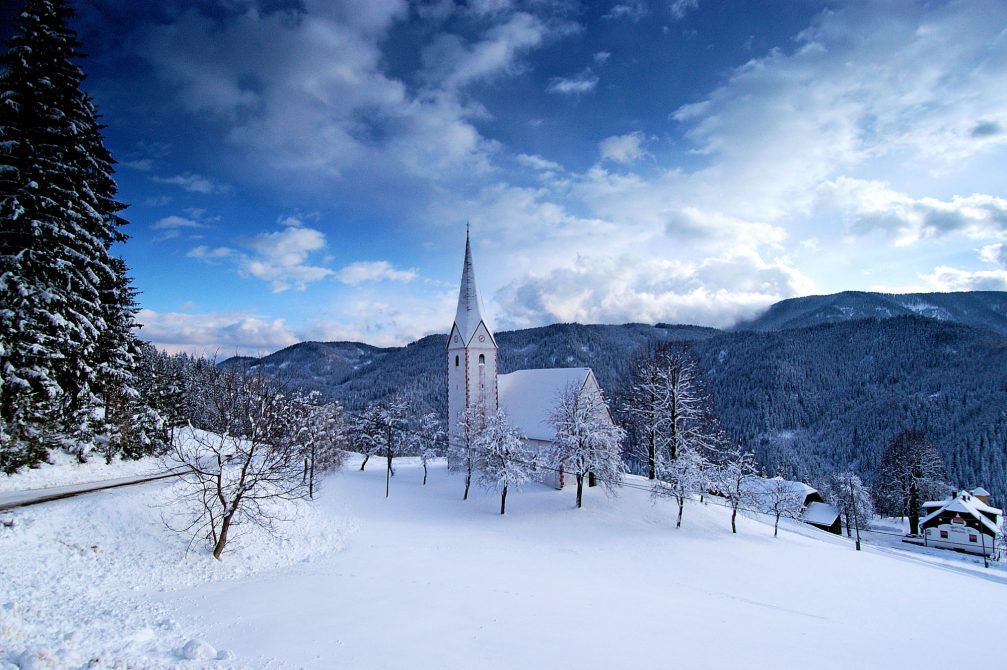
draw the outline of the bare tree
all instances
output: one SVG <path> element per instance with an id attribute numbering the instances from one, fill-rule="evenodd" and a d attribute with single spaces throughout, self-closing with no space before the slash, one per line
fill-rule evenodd
<path id="1" fill-rule="evenodd" d="M 675 460 L 680 451 L 690 449 L 702 456 L 720 446 L 720 436 L 716 422 L 712 420 L 711 402 L 702 381 L 702 374 L 692 352 L 681 345 L 665 344 L 638 356 L 631 377 L 630 391 L 622 404 L 622 412 L 630 417 L 630 423 L 637 438 L 635 447 L 647 463 L 647 476 L 651 479 L 658 477 L 661 469 Z"/>
<path id="2" fill-rule="evenodd" d="M 622 484 L 622 459 L 620 443 L 626 433 L 613 423 L 600 390 L 592 386 L 584 386 L 579 388 L 571 387 L 561 393 L 551 414 L 551 421 L 556 431 L 556 438 L 550 459 L 554 466 L 559 467 L 575 476 L 577 484 L 577 508 L 582 507 L 583 488 L 584 478 L 590 475 L 608 489 L 612 490 Z"/>
<path id="3" fill-rule="evenodd" d="M 473 405 L 466 408 L 459 421 L 460 435 L 458 440 L 450 442 L 448 446 L 448 464 L 450 470 L 465 472 L 465 484 L 463 500 L 467 500 L 475 467 L 475 441 L 486 425 L 487 418 L 485 408 L 481 405 Z"/>
<path id="4" fill-rule="evenodd" d="M 947 490 L 945 463 L 935 446 L 929 442 L 920 430 L 904 430 L 895 436 L 888 444 L 882 454 L 878 471 L 876 493 L 880 509 L 889 514 L 909 517 L 910 533 L 916 535 L 919 531 L 919 514 L 923 498 L 942 494 Z"/>
<path id="5" fill-rule="evenodd" d="M 666 496 L 674 498 L 678 507 L 678 513 L 676 527 L 681 527 L 684 505 L 689 496 L 693 494 L 703 494 L 709 483 L 709 464 L 700 452 L 691 448 L 684 448 L 678 452 L 677 457 L 671 461 L 663 464 L 658 473 L 660 478 L 654 482 L 653 492 L 654 496 Z"/>
<path id="6" fill-rule="evenodd" d="M 302 478 L 307 482 L 309 499 L 314 497 L 318 474 L 339 469 L 345 461 L 346 455 L 345 449 L 348 440 L 346 419 L 342 407 L 338 402 L 322 403 L 318 392 L 314 391 L 309 394 L 295 396 L 295 408 L 299 413 L 304 425 L 302 436 L 302 450 L 304 467 Z"/>
<path id="7" fill-rule="evenodd" d="M 301 467 L 305 426 L 298 404 L 274 382 L 265 378 L 232 371 L 216 371 L 206 389 L 208 433 L 188 427 L 174 444 L 166 459 L 169 468 L 182 467 L 179 501 L 183 504 L 185 523 L 175 529 L 207 538 L 211 543 L 213 556 L 219 559 L 235 529 L 246 524 L 256 525 L 271 531 L 282 517 L 276 510 L 276 502 L 305 498 L 309 492 Z"/>
<path id="8" fill-rule="evenodd" d="M 763 480 L 755 495 L 757 495 L 760 509 L 774 516 L 774 537 L 778 537 L 778 525 L 781 517 L 797 519 L 803 510 L 805 496 L 804 491 L 797 482 L 788 481 L 779 475 L 771 479 Z"/>
<path id="9" fill-rule="evenodd" d="M 870 521 L 874 516 L 874 509 L 870 487 L 866 486 L 858 475 L 851 471 L 843 471 L 833 475 L 824 492 L 830 502 L 836 506 L 844 520 L 848 537 L 852 537 L 854 526 L 861 529 L 867 528 Z"/>
<path id="10" fill-rule="evenodd" d="M 751 502 L 751 488 L 748 483 L 757 473 L 756 463 L 753 453 L 736 445 L 723 452 L 721 462 L 714 468 L 712 487 L 727 500 L 732 510 L 731 519 L 732 532 L 736 533 L 736 517 L 739 509 Z"/>
<path id="11" fill-rule="evenodd" d="M 436 413 L 427 413 L 420 418 L 416 427 L 411 431 L 410 436 L 413 450 L 419 455 L 423 469 L 423 485 L 426 486 L 428 475 L 428 466 L 431 460 L 443 456 L 445 451 L 446 434 Z"/>
<path id="12" fill-rule="evenodd" d="M 505 514 L 507 494 L 510 487 L 520 486 L 529 479 L 534 466 L 532 453 L 525 445 L 523 437 L 511 424 L 502 410 L 498 410 L 495 414 L 488 418 L 485 426 L 475 440 L 475 468 L 479 471 L 479 483 L 488 490 L 500 489 L 501 495 L 500 515 Z"/>
<path id="13" fill-rule="evenodd" d="M 396 396 L 389 399 L 376 403 L 368 407 L 363 416 L 363 420 L 358 425 L 363 443 L 368 446 L 368 453 L 383 454 L 386 460 L 386 498 L 390 493 L 390 479 L 394 475 L 393 458 L 409 446 L 408 404 L 403 397 Z"/>

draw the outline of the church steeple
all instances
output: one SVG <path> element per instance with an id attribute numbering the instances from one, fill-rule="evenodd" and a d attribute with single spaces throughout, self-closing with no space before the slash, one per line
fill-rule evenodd
<path id="1" fill-rule="evenodd" d="M 463 270 L 454 324 L 464 344 L 468 346 L 481 322 L 486 328 L 487 333 L 492 340 L 494 338 L 484 317 L 484 310 L 476 281 L 471 252 L 469 232 L 467 226 L 466 235 L 466 241 Z"/>
<path id="2" fill-rule="evenodd" d="M 447 351 L 448 383 L 448 427 L 449 439 L 452 444 L 457 444 L 466 438 L 460 428 L 460 423 L 466 409 L 477 408 L 488 414 L 496 412 L 498 405 L 497 366 L 497 345 L 485 318 L 485 313 L 476 282 L 469 235 L 467 230 L 464 262 L 455 320 L 449 336 Z"/>

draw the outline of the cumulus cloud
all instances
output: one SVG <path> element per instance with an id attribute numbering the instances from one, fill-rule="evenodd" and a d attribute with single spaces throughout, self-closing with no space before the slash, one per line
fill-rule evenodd
<path id="1" fill-rule="evenodd" d="M 565 95 L 580 95 L 593 91 L 599 82 L 598 78 L 590 68 L 586 68 L 575 75 L 568 77 L 555 77 L 551 79 L 546 90 L 550 93 Z"/>
<path id="2" fill-rule="evenodd" d="M 388 280 L 402 282 L 409 282 L 415 279 L 418 275 L 415 269 L 400 270 L 395 269 L 393 265 L 387 261 L 361 261 L 347 265 L 335 273 L 335 277 L 344 284 L 355 285 L 365 282 Z"/>
<path id="3" fill-rule="evenodd" d="M 984 261 L 998 264 L 1007 269 L 1007 244 L 1003 243 L 996 243 L 983 246 L 980 250 L 979 254 L 979 258 Z"/>
<path id="4" fill-rule="evenodd" d="M 141 324 L 143 338 L 172 353 L 181 351 L 223 359 L 233 355 L 263 355 L 296 343 L 299 339 L 282 318 L 271 318 L 243 312 L 194 314 L 183 312 L 159 312 L 144 308 L 137 314 L 137 322 Z"/>
<path id="5" fill-rule="evenodd" d="M 620 323 L 630 321 L 696 323 L 723 327 L 752 316 L 772 303 L 784 298 L 807 293 L 814 289 L 810 281 L 782 260 L 766 261 L 753 252 L 710 258 L 694 263 L 635 257 L 579 257 L 573 266 L 554 270 L 546 274 L 525 276 L 503 287 L 495 296 L 503 308 L 509 326 L 526 327 L 557 321 L 591 323 Z"/>
<path id="6" fill-rule="evenodd" d="M 1007 234 L 1007 200 L 989 195 L 979 194 L 956 196 L 946 201 L 931 197 L 915 198 L 893 190 L 884 182 L 843 177 L 823 183 L 817 190 L 819 208 L 836 210 L 844 214 L 850 233 L 861 234 L 878 229 L 888 231 L 896 237 L 897 243 L 904 245 L 926 238 L 958 233 L 974 238 L 1002 237 Z"/>
<path id="7" fill-rule="evenodd" d="M 333 275 L 334 271 L 329 268 L 311 263 L 310 257 L 326 247 L 326 237 L 321 231 L 303 225 L 298 219 L 289 217 L 282 220 L 283 228 L 277 231 L 262 233 L 242 242 L 243 250 L 225 246 L 213 247 L 202 245 L 190 249 L 186 256 L 208 262 L 225 260 L 234 264 L 239 274 L 270 282 L 273 291 L 279 293 L 292 288 L 303 290 L 311 283 Z"/>
<path id="8" fill-rule="evenodd" d="M 168 184 L 178 186 L 188 192 L 203 194 L 208 194 L 223 193 L 229 191 L 229 186 L 219 183 L 207 177 L 192 173 L 186 173 L 169 177 L 152 176 L 151 180 L 157 183 Z"/>
<path id="9" fill-rule="evenodd" d="M 600 155 L 602 159 L 624 164 L 629 164 L 648 154 L 642 146 L 645 138 L 642 132 L 635 131 L 630 133 L 606 138 L 600 142 L 599 147 Z"/>
<path id="10" fill-rule="evenodd" d="M 930 283 L 937 291 L 971 291 L 975 290 L 994 291 L 1002 291 L 1007 290 L 1007 269 L 972 271 L 946 266 L 937 266 L 930 274 L 921 275 L 923 279 Z"/>

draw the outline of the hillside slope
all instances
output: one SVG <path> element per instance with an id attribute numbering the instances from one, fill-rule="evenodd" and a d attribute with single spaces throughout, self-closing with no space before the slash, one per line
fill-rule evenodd
<path id="1" fill-rule="evenodd" d="M 894 294 L 848 291 L 830 295 L 801 297 L 781 301 L 771 306 L 766 312 L 752 320 L 738 324 L 731 330 L 769 331 L 807 327 L 821 324 L 868 319 L 883 319 L 904 316 L 919 316 L 991 330 L 1003 334 L 1007 334 L 1007 292 L 988 291 Z"/>
<path id="2" fill-rule="evenodd" d="M 303 508 L 299 521 L 281 527 L 285 538 L 250 532 L 218 563 L 197 542 L 187 553 L 186 538 L 166 529 L 159 517 L 170 497 L 171 483 L 122 490 L 16 511 L 12 528 L 0 527 L 0 576 L 6 602 L 0 609 L 0 661 L 28 658 L 41 668 L 86 668 L 90 659 L 101 658 L 101 667 L 174 668 L 405 668 L 446 670 L 476 668 L 684 668 L 772 670 L 813 665 L 820 670 L 848 668 L 854 658 L 868 667 L 903 668 L 910 654 L 914 670 L 942 670 L 960 663 L 961 645 L 928 642 L 935 617 L 941 616 L 941 639 L 966 640 L 977 635 L 975 617 L 949 615 L 968 603 L 972 611 L 996 613 L 1007 603 L 1007 577 L 1001 569 L 984 570 L 974 559 L 901 552 L 869 546 L 857 553 L 849 540 L 784 520 L 778 539 L 766 520 L 742 516 L 733 535 L 726 508 L 687 502 L 681 530 L 674 527 L 675 505 L 665 500 L 653 504 L 648 491 L 625 487 L 614 497 L 589 488 L 583 510 L 574 508 L 574 492 L 530 484 L 508 496 L 508 515 L 499 516 L 497 494 L 474 489 L 469 501 L 461 501 L 462 479 L 438 464 L 423 487 L 420 467 L 405 459 L 398 461 L 389 499 L 384 497 L 384 471 L 377 467 L 361 473 L 353 464 L 323 482 L 320 499 Z M 184 661 L 184 645 L 195 640 L 200 649 L 223 650 L 215 659 Z"/>

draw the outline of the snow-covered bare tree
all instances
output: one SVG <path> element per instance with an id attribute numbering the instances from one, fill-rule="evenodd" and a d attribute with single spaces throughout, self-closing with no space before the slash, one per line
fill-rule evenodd
<path id="1" fill-rule="evenodd" d="M 778 525 L 781 517 L 794 519 L 799 518 L 802 511 L 805 497 L 803 490 L 795 486 L 796 482 L 787 481 L 781 474 L 771 479 L 763 480 L 762 484 L 757 490 L 757 503 L 760 509 L 774 516 L 774 537 L 778 536 Z"/>
<path id="2" fill-rule="evenodd" d="M 179 477 L 177 504 L 181 505 L 181 522 L 167 521 L 173 529 L 192 534 L 194 540 L 205 536 L 211 544 L 213 556 L 219 559 L 236 530 L 245 525 L 256 525 L 273 532 L 276 523 L 284 518 L 277 503 L 307 497 L 308 487 L 302 469 L 303 440 L 306 430 L 302 414 L 293 398 L 271 380 L 234 371 L 219 371 L 205 393 L 211 432 L 187 428 L 164 458 L 168 468 L 184 468 L 185 473 Z"/>
<path id="3" fill-rule="evenodd" d="M 719 448 L 721 441 L 717 423 L 713 418 L 712 405 L 703 383 L 702 375 L 692 351 L 679 344 L 664 344 L 638 355 L 631 373 L 629 389 L 622 401 L 622 414 L 627 416 L 636 439 L 634 448 L 645 462 L 648 477 L 654 480 L 665 463 L 675 460 L 679 451 L 691 449 L 703 457 Z"/>
<path id="4" fill-rule="evenodd" d="M 401 453 L 409 447 L 408 402 L 400 396 L 393 396 L 368 407 L 363 416 L 364 420 L 357 425 L 357 430 L 361 431 L 361 437 L 367 451 L 361 470 L 371 454 L 379 454 L 384 456 L 386 461 L 386 498 L 390 493 L 390 479 L 394 475 L 393 458 Z"/>
<path id="5" fill-rule="evenodd" d="M 520 432 L 512 425 L 503 410 L 499 410 L 488 418 L 484 427 L 475 439 L 475 467 L 479 474 L 479 483 L 488 490 L 499 490 L 501 494 L 500 514 L 505 514 L 508 490 L 512 487 L 517 487 L 529 480 L 534 467 L 533 454 L 526 446 Z"/>
<path id="6" fill-rule="evenodd" d="M 604 397 L 597 387 L 585 385 L 580 387 L 569 387 L 560 393 L 550 414 L 550 420 L 556 431 L 556 438 L 549 459 L 553 466 L 575 476 L 577 485 L 577 508 L 582 507 L 584 479 L 589 476 L 610 491 L 622 485 L 622 461 L 621 442 L 626 432 L 612 422 Z"/>
<path id="7" fill-rule="evenodd" d="M 485 408 L 480 405 L 473 405 L 466 408 L 459 421 L 460 432 L 459 439 L 455 441 L 449 441 L 447 454 L 449 470 L 463 472 L 465 485 L 463 500 L 467 500 L 475 467 L 475 441 L 486 425 L 487 418 Z"/>
<path id="8" fill-rule="evenodd" d="M 309 498 L 313 498 L 319 474 L 339 469 L 346 460 L 347 425 L 342 407 L 338 402 L 325 403 L 321 401 L 320 395 L 316 390 L 306 394 L 298 393 L 294 395 L 292 406 L 304 428 L 301 435 L 301 444 L 303 460 L 303 479 L 307 482 Z"/>
<path id="9" fill-rule="evenodd" d="M 351 421 L 350 433 L 350 445 L 352 450 L 360 453 L 364 456 L 360 466 L 360 471 L 364 471 L 370 457 L 378 453 L 381 447 L 383 438 L 382 421 L 382 409 L 379 403 L 372 403 L 366 407 L 364 411 Z"/>
<path id="10" fill-rule="evenodd" d="M 445 455 L 447 435 L 443 429 L 441 421 L 436 413 L 431 412 L 424 415 L 418 419 L 417 424 L 411 431 L 410 437 L 413 443 L 413 450 L 420 457 L 423 469 L 423 486 L 427 483 L 429 462 Z"/>
<path id="11" fill-rule="evenodd" d="M 871 491 L 854 472 L 847 470 L 833 474 L 824 492 L 830 503 L 836 506 L 843 518 L 848 537 L 852 537 L 854 525 L 862 529 L 869 528 L 869 523 L 874 516 L 874 509 Z"/>
<path id="12" fill-rule="evenodd" d="M 735 445 L 723 451 L 719 461 L 712 471 L 712 478 L 711 487 L 727 501 L 732 511 L 731 518 L 732 533 L 736 533 L 736 519 L 738 510 L 752 502 L 750 481 L 758 472 L 753 452 L 744 450 L 741 446 Z"/>
<path id="13" fill-rule="evenodd" d="M 117 385 L 125 379 L 108 379 L 107 372 L 120 373 L 128 363 L 134 305 L 126 292 L 113 289 L 124 285 L 125 265 L 117 265 L 110 252 L 111 245 L 125 240 L 113 169 L 113 160 L 103 143 L 98 116 L 91 97 L 82 91 L 83 72 L 75 61 L 81 57 L 76 33 L 68 26 L 75 13 L 64 0 L 26 0 L 0 64 L 0 469 L 8 471 L 43 460 L 49 448 L 60 446 L 84 458 L 100 431 L 102 381 Z M 114 349 L 101 346 L 111 319 L 124 327 L 125 340 L 104 338 Z"/>
<path id="14" fill-rule="evenodd" d="M 894 516 L 904 516 L 909 518 L 910 533 L 919 534 L 919 514 L 924 497 L 943 495 L 947 491 L 945 462 L 935 446 L 919 430 L 904 430 L 897 434 L 888 444 L 882 453 L 876 480 L 875 494 L 880 512 Z"/>
<path id="15" fill-rule="evenodd" d="M 680 450 L 674 460 L 663 462 L 658 472 L 658 477 L 653 486 L 653 495 L 671 497 L 676 501 L 678 508 L 676 527 L 681 527 L 684 506 L 689 497 L 694 494 L 702 495 L 708 487 L 710 479 L 710 464 L 699 451 L 688 447 Z"/>

